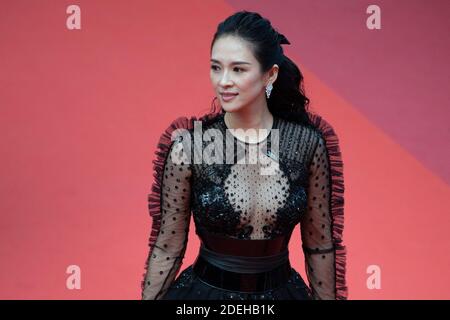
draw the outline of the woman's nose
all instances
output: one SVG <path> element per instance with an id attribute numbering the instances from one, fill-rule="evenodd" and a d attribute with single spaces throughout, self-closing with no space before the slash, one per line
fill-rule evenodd
<path id="1" fill-rule="evenodd" d="M 231 84 L 232 82 L 229 76 L 228 72 L 224 72 L 220 80 L 219 84 L 222 86 L 226 86 Z"/>

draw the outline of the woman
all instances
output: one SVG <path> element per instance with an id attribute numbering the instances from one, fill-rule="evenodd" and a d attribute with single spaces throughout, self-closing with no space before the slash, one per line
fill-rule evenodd
<path id="1" fill-rule="evenodd" d="M 348 299 L 345 278 L 346 249 L 342 242 L 344 190 L 341 156 L 337 138 L 331 126 L 319 116 L 306 111 L 309 101 L 302 91 L 303 76 L 297 66 L 283 54 L 282 44 L 290 44 L 285 36 L 275 31 L 268 20 L 253 12 L 240 11 L 219 24 L 211 45 L 211 81 L 221 105 L 218 113 L 213 103 L 213 110 L 200 118 L 177 118 L 160 137 L 155 165 L 155 181 L 148 199 L 150 214 L 153 218 L 149 253 L 142 285 L 142 299 L 246 299 L 302 300 L 309 299 Z M 288 244 L 293 229 L 300 222 L 302 244 L 309 287 L 289 262 Z M 187 243 L 191 212 L 194 219 L 196 231 L 202 242 L 198 256 L 194 264 L 188 267 L 175 279 L 181 267 Z M 256 149 L 257 161 L 248 157 Z M 257 134 L 247 129 L 260 129 Z"/>

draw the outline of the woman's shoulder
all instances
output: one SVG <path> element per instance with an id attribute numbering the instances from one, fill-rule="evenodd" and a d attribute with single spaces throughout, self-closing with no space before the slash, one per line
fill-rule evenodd
<path id="1" fill-rule="evenodd" d="M 335 130 L 331 124 L 322 116 L 316 113 L 308 111 L 307 113 L 310 123 L 309 125 L 304 124 L 296 121 L 278 117 L 279 125 L 280 129 L 284 129 L 283 130 L 285 134 L 301 135 L 305 135 L 311 138 L 311 142 L 325 141 L 329 138 L 337 139 L 337 135 Z"/>
<path id="2" fill-rule="evenodd" d="M 308 125 L 296 121 L 278 117 L 277 119 L 278 123 L 278 128 L 280 131 L 280 135 L 286 143 L 297 144 L 316 144 L 318 140 L 322 139 L 322 132 L 316 127 L 312 125 Z"/>
<path id="3" fill-rule="evenodd" d="M 280 146 L 284 151 L 288 158 L 294 158 L 305 163 L 309 163 L 312 159 L 317 147 L 323 146 L 327 149 L 329 153 L 336 149 L 338 142 L 338 138 L 332 126 L 320 115 L 308 111 L 307 114 L 311 123 L 307 124 L 284 118 L 278 118 L 278 127 L 280 130 Z"/>

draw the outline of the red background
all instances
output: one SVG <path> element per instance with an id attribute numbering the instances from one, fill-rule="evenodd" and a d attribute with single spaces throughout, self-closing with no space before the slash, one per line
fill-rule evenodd
<path id="1" fill-rule="evenodd" d="M 346 0 L 258 1 L 239 0 L 203 1 L 55 1 L 8 0 L 0 2 L 0 128 L 1 132 L 0 185 L 0 299 L 139 299 L 151 221 L 147 211 L 147 196 L 153 181 L 152 162 L 159 135 L 178 116 L 201 115 L 208 111 L 214 95 L 209 79 L 209 46 L 218 23 L 239 9 L 256 11 L 269 18 L 274 26 L 290 40 L 291 46 L 284 46 L 285 53 L 295 61 L 304 73 L 306 93 L 311 99 L 311 108 L 333 125 L 339 137 L 344 164 L 346 191 L 344 242 L 348 249 L 348 273 L 349 299 L 450 299 L 449 229 L 450 225 L 449 108 L 449 63 L 450 47 L 448 39 L 450 2 L 409 0 L 381 1 Z M 305 276 L 298 227 L 290 244 L 292 264 Z M 381 9 L 382 30 L 368 30 L 366 7 L 376 3 Z M 81 290 L 66 289 L 66 268 L 73 264 L 81 267 Z M 81 30 L 68 30 L 66 7 L 76 3 L 81 9 Z M 366 269 L 372 265 L 381 267 L 381 289 L 368 289 Z M 199 244 L 195 232 L 191 232 L 183 269 L 195 260 Z"/>

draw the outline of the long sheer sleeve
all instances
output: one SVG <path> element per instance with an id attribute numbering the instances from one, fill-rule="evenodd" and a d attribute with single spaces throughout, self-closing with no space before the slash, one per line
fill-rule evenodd
<path id="1" fill-rule="evenodd" d="M 183 143 L 177 139 L 172 143 L 162 169 L 162 180 L 160 188 L 156 191 L 156 196 L 160 196 L 160 199 L 154 199 L 157 205 L 160 200 L 160 209 L 158 213 L 154 215 L 153 228 L 156 238 L 150 246 L 150 252 L 148 258 L 146 275 L 145 273 L 142 288 L 142 300 L 158 300 L 162 298 L 180 270 L 186 249 L 189 229 L 190 217 L 190 196 L 191 186 L 190 182 L 191 172 L 191 167 L 183 149 Z"/>
<path id="2" fill-rule="evenodd" d="M 301 225 L 301 229 L 302 245 L 305 257 L 305 266 L 307 275 L 313 295 L 314 299 L 319 300 L 323 300 L 336 299 L 335 259 L 335 249 L 332 234 L 332 218 L 330 202 L 331 193 L 330 178 L 330 164 L 328 159 L 325 141 L 320 137 L 315 150 L 310 166 L 309 186 L 308 197 L 308 205 L 306 213 L 302 218 Z"/>

